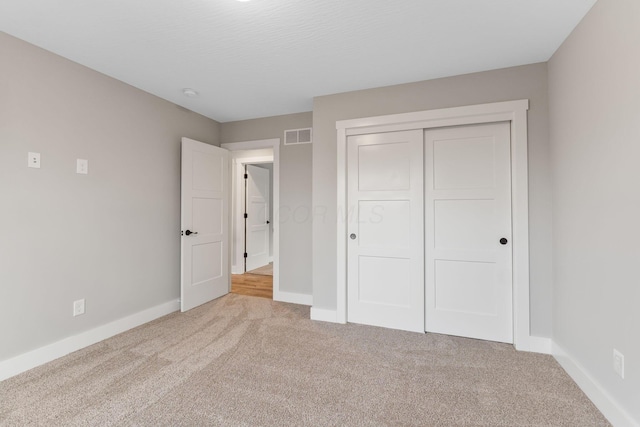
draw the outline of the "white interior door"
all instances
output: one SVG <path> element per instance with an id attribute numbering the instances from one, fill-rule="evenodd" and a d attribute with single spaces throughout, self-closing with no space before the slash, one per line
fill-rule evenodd
<path id="1" fill-rule="evenodd" d="M 269 180 L 269 170 L 264 168 L 252 165 L 246 165 L 247 176 L 246 183 L 246 241 L 245 252 L 247 253 L 245 270 L 250 271 L 268 264 L 269 262 L 270 221 L 269 198 L 270 189 Z"/>
<path id="2" fill-rule="evenodd" d="M 510 159 L 510 127 L 507 122 L 459 127 L 425 130 L 425 233 L 426 331 L 509 343 L 513 342 Z"/>
<path id="3" fill-rule="evenodd" d="M 424 332 L 424 261 L 423 236 L 423 130 L 408 131 L 363 135 L 349 137 L 347 142 L 348 182 L 347 202 L 349 207 L 347 249 L 347 321 L 404 330 Z"/>
<path id="4" fill-rule="evenodd" d="M 182 137 L 181 202 L 181 225 L 182 229 L 181 258 L 181 310 L 185 311 L 228 293 L 230 285 L 229 266 L 229 239 L 228 208 L 229 204 L 228 167 L 228 150 Z"/>

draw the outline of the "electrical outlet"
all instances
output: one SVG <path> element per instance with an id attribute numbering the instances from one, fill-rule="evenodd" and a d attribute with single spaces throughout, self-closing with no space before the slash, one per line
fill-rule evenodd
<path id="1" fill-rule="evenodd" d="M 624 379 L 624 355 L 617 350 L 613 348 L 613 368 L 616 373 L 623 379 Z"/>
<path id="2" fill-rule="evenodd" d="M 28 167 L 33 168 L 40 168 L 40 153 L 30 152 L 28 152 Z"/>
<path id="3" fill-rule="evenodd" d="M 85 313 L 85 299 L 82 299 L 74 301 L 73 306 L 73 315 L 74 317 Z"/>
<path id="4" fill-rule="evenodd" d="M 84 159 L 77 159 L 77 164 L 76 173 L 81 174 L 88 174 L 88 160 Z"/>

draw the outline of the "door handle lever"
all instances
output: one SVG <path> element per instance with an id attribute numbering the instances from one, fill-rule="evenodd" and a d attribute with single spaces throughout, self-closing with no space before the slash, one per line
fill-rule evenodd
<path id="1" fill-rule="evenodd" d="M 192 234 L 198 234 L 198 232 L 193 232 L 189 230 L 186 230 L 185 234 L 188 236 Z"/>

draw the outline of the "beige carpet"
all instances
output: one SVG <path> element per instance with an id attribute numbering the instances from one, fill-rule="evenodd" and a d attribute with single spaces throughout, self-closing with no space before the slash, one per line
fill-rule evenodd
<path id="1" fill-rule="evenodd" d="M 338 325 L 309 321 L 309 308 L 253 297 L 229 295 L 184 314 L 175 313 L 0 383 L 0 426 L 40 425 L 45 426 L 475 426 L 607 426 L 604 418 L 550 356 L 516 352 L 512 346 L 432 334 L 409 333 L 357 325 Z"/>
<path id="2" fill-rule="evenodd" d="M 273 276 L 273 263 L 270 263 L 266 265 L 250 271 L 245 272 L 249 274 L 262 275 Z"/>

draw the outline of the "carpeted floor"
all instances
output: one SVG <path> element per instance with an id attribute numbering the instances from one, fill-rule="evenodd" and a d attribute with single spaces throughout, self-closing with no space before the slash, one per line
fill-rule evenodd
<path id="1" fill-rule="evenodd" d="M 118 425 L 135 426 L 461 426 L 607 426 L 606 420 L 550 356 L 516 352 L 512 346 L 433 334 L 419 334 L 351 324 L 339 325 L 309 321 L 309 308 L 264 299 L 231 294 L 188 312 L 170 315 L 0 383 L 0 426 L 89 426 Z"/>

